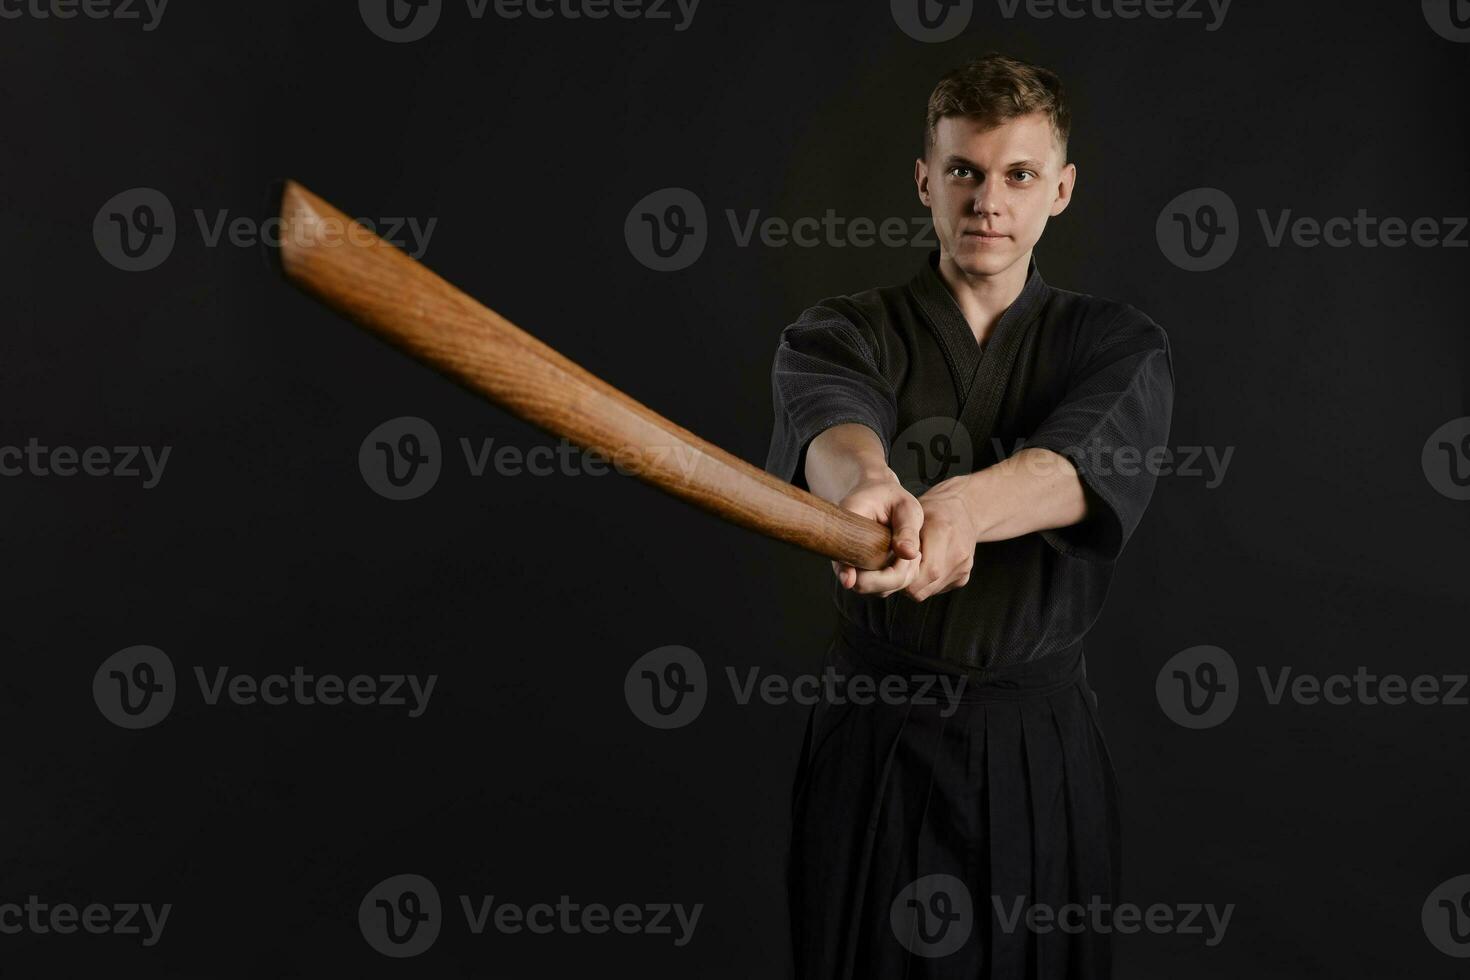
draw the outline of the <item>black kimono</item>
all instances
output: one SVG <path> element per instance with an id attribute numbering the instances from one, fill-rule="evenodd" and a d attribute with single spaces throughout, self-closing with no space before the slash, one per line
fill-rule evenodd
<path id="1" fill-rule="evenodd" d="M 827 661 L 841 675 L 907 676 L 914 692 L 931 675 L 965 678 L 960 704 L 822 702 L 813 710 L 796 780 L 789 878 L 794 950 L 801 978 L 987 977 L 996 979 L 1111 976 L 1108 931 L 1029 928 L 1015 911 L 1116 902 L 1120 841 L 1114 779 L 1085 676 L 1081 641 L 1101 610 L 1114 562 L 1141 517 L 1153 489 L 1148 450 L 1166 445 L 1174 384 L 1165 332 L 1133 307 L 1046 286 L 1033 262 L 1025 285 L 981 349 L 937 269 L 935 250 L 910 282 L 820 301 L 783 332 L 773 371 L 775 425 L 766 470 L 803 486 L 805 447 L 827 427 L 849 421 L 867 425 L 882 438 L 892 465 L 917 494 L 940 479 L 988 466 L 1023 446 L 1048 448 L 1074 461 L 1089 499 L 1089 517 L 1076 526 L 978 546 L 969 584 L 925 601 L 856 595 L 833 584 L 840 625 Z"/>

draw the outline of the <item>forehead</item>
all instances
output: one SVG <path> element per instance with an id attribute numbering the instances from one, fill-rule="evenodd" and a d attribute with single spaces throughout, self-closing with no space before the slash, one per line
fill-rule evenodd
<path id="1" fill-rule="evenodd" d="M 949 116 L 941 118 L 936 126 L 933 156 L 958 155 L 976 162 L 1006 162 L 1010 160 L 1027 159 L 1051 162 L 1060 155 L 1060 148 L 1049 116 L 1041 112 L 1035 112 L 1002 121 L 998 124 L 987 123 L 967 116 Z"/>

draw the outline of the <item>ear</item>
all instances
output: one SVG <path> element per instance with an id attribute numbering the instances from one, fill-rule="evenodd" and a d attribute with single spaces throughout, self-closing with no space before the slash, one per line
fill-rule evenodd
<path id="1" fill-rule="evenodd" d="M 1051 216 L 1055 216 L 1064 211 L 1070 202 L 1075 185 L 1077 171 L 1075 164 L 1069 163 L 1062 170 L 1057 182 L 1057 195 L 1048 211 Z"/>
<path id="2" fill-rule="evenodd" d="M 914 174 L 918 196 L 926 208 L 931 206 L 928 184 L 928 169 L 924 158 L 916 158 L 915 172 Z"/>

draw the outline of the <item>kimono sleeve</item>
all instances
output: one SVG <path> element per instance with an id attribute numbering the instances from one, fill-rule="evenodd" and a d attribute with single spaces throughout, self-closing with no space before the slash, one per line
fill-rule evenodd
<path id="1" fill-rule="evenodd" d="M 1154 489 L 1158 466 L 1149 462 L 1151 449 L 1157 454 L 1167 444 L 1175 381 L 1166 333 L 1146 316 L 1130 307 L 1106 333 L 1070 384 L 1067 394 L 1025 443 L 1026 447 L 1046 448 L 1068 458 L 1077 469 L 1089 501 L 1089 515 L 1077 525 L 1041 532 L 1044 539 L 1064 555 L 1094 561 L 1115 561 L 1142 517 Z"/>
<path id="2" fill-rule="evenodd" d="M 860 423 L 872 429 L 882 441 L 886 459 L 897 422 L 896 394 L 879 367 L 876 339 L 862 314 L 839 303 L 827 302 L 806 310 L 797 321 L 783 330 L 772 368 L 774 427 L 764 469 L 805 489 L 804 456 L 810 441 L 830 427 L 845 423 Z"/>

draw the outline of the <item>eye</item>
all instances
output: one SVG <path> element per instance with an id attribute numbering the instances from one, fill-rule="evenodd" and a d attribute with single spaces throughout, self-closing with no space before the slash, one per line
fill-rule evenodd
<path id="1" fill-rule="evenodd" d="M 1014 181 L 1021 182 L 1029 182 L 1037 178 L 1035 172 L 1027 170 L 1018 170 L 1012 172 L 1011 176 Z"/>
<path id="2" fill-rule="evenodd" d="M 949 174 L 960 179 L 967 179 L 975 173 L 971 168 L 962 166 L 956 166 L 949 169 Z"/>

